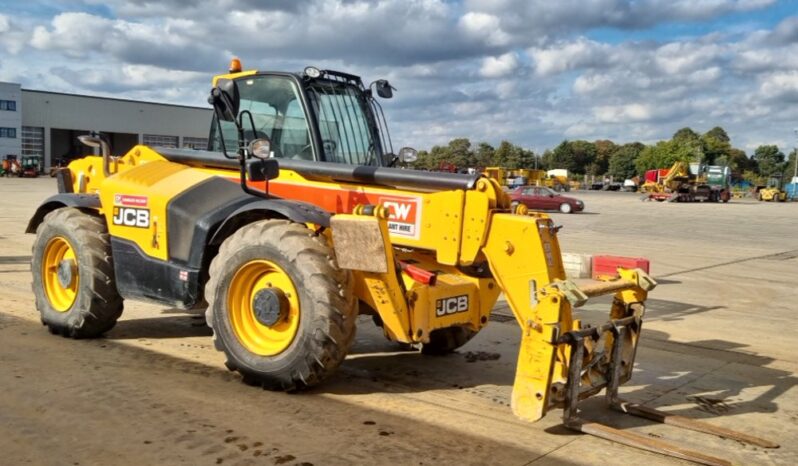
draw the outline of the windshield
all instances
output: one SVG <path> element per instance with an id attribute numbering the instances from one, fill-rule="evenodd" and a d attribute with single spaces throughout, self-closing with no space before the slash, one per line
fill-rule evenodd
<path id="1" fill-rule="evenodd" d="M 382 153 L 379 141 L 375 139 L 374 122 L 364 95 L 359 89 L 349 83 L 325 80 L 315 80 L 308 86 L 308 93 L 318 119 L 319 132 L 323 143 L 326 160 L 331 162 L 362 165 L 376 165 Z"/>
<path id="2" fill-rule="evenodd" d="M 307 94 L 318 122 L 318 130 L 322 141 L 321 154 L 314 158 L 311 133 L 307 113 L 296 82 L 288 76 L 256 75 L 237 80 L 240 98 L 240 112 L 248 111 L 252 116 L 252 120 L 244 113 L 242 120 L 246 141 L 265 137 L 270 140 L 274 157 L 310 160 L 318 159 L 330 162 L 359 165 L 378 165 L 382 157 L 382 149 L 370 103 L 361 89 L 351 83 L 322 79 L 308 83 Z M 221 121 L 221 137 L 219 136 L 214 115 L 209 144 L 210 150 L 222 151 L 222 141 L 228 153 L 234 153 L 238 147 L 236 126 L 233 122 Z"/>
<path id="3" fill-rule="evenodd" d="M 239 113 L 247 111 L 251 114 L 252 120 L 245 113 L 242 119 L 242 125 L 244 129 L 244 136 L 247 141 L 265 137 L 270 140 L 274 157 L 313 160 L 313 155 L 309 129 L 297 86 L 290 78 L 279 76 L 254 76 L 237 81 L 240 97 Z M 223 121 L 221 123 L 224 146 L 229 153 L 236 151 L 238 146 L 236 126 L 233 122 Z M 221 151 L 222 147 L 222 139 L 216 134 L 216 124 L 211 126 L 211 150 Z"/>

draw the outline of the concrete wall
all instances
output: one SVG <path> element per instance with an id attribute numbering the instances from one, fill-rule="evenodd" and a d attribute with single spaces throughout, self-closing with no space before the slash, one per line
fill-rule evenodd
<path id="1" fill-rule="evenodd" d="M 52 154 L 51 129 L 85 129 L 110 133 L 131 133 L 137 135 L 139 143 L 144 134 L 169 135 L 182 137 L 194 137 L 207 138 L 212 116 L 211 109 L 96 97 L 28 90 L 22 90 L 22 105 L 25 110 L 22 114 L 22 126 L 44 127 L 45 145 L 45 166 L 49 167 L 53 158 L 62 154 Z"/>
<path id="2" fill-rule="evenodd" d="M 0 127 L 12 128 L 16 128 L 16 138 L 0 138 L 0 161 L 4 158 L 6 154 L 14 154 L 19 157 L 21 154 L 21 118 L 22 112 L 21 91 L 20 84 L 0 82 L 0 100 L 8 100 L 16 102 L 16 111 L 0 110 Z"/>

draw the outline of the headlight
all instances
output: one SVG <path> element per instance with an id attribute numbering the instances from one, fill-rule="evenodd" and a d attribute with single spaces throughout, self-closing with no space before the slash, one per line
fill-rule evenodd
<path id="1" fill-rule="evenodd" d="M 304 73 L 307 77 L 315 79 L 315 78 L 319 78 L 322 74 L 321 70 L 317 68 L 312 66 L 309 66 L 304 69 Z"/>

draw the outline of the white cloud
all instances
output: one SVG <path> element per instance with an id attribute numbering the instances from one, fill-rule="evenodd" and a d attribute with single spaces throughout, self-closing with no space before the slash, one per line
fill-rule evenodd
<path id="1" fill-rule="evenodd" d="M 715 63 L 719 59 L 723 49 L 715 43 L 706 44 L 690 42 L 673 42 L 660 47 L 655 54 L 654 59 L 659 68 L 663 71 L 670 74 L 679 74 L 692 72 Z"/>
<path id="2" fill-rule="evenodd" d="M 787 72 L 778 72 L 767 75 L 763 79 L 760 88 L 761 93 L 765 98 L 772 99 L 777 99 L 783 102 L 788 102 L 794 104 L 798 103 L 798 70 Z"/>
<path id="3" fill-rule="evenodd" d="M 10 54 L 14 55 L 23 49 L 27 40 L 27 34 L 23 29 L 16 25 L 14 23 L 8 15 L 0 14 L 0 45 L 7 50 Z"/>
<path id="4" fill-rule="evenodd" d="M 512 73 L 517 69 L 519 64 L 516 56 L 514 52 L 509 52 L 498 57 L 487 57 L 483 59 L 481 68 L 480 69 L 480 75 L 487 78 L 495 78 L 504 77 Z"/>
<path id="5" fill-rule="evenodd" d="M 583 38 L 579 38 L 575 41 L 562 41 L 546 47 L 533 47 L 528 49 L 527 53 L 534 62 L 536 74 L 547 76 L 578 68 L 601 67 L 606 66 L 609 59 L 608 51 L 611 48 L 607 45 Z"/>
<path id="6" fill-rule="evenodd" d="M 510 41 L 510 36 L 501 29 L 499 17 L 493 15 L 484 13 L 468 12 L 460 18 L 458 24 L 460 28 L 465 34 L 468 37 L 482 41 L 491 46 L 500 46 L 507 45 Z"/>
<path id="7" fill-rule="evenodd" d="M 771 5 L 773 0 L 675 0 L 671 2 L 648 0 L 466 0 L 272 0 L 76 0 L 74 4 L 59 0 L 61 13 L 45 18 L 0 13 L 0 48 L 8 52 L 0 62 L 0 79 L 22 81 L 25 86 L 71 92 L 93 93 L 203 105 L 211 73 L 224 70 L 231 54 L 240 55 L 246 68 L 297 71 L 309 64 L 361 74 L 366 81 L 386 76 L 398 89 L 395 99 L 383 102 L 396 139 L 421 148 L 459 136 L 495 142 L 502 136 L 529 147 L 548 148 L 566 137 L 613 138 L 623 140 L 667 138 L 679 127 L 691 125 L 704 130 L 721 124 L 742 146 L 789 130 L 798 116 L 795 82 L 798 71 L 798 15 L 766 28 L 754 19 L 735 20 L 727 27 L 700 37 L 668 35 L 664 23 L 723 25 L 731 12 L 753 11 Z M 595 29 L 640 32 L 657 25 L 651 34 L 637 35 L 656 39 L 633 41 L 604 41 Z M 87 5 L 103 5 L 103 15 L 81 11 Z"/>

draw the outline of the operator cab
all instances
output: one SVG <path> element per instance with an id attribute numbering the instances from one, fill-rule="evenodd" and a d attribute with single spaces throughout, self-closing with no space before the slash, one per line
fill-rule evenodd
<path id="1" fill-rule="evenodd" d="M 373 96 L 371 87 L 376 87 L 377 94 L 384 98 L 391 98 L 393 89 L 387 81 L 379 79 L 366 88 L 359 77 L 344 73 L 308 67 L 301 73 L 265 72 L 242 72 L 231 67 L 231 74 L 220 77 L 215 81 L 220 84 L 223 78 L 231 79 L 237 95 L 236 121 L 229 121 L 215 112 L 210 130 L 209 150 L 233 154 L 256 139 L 267 139 L 270 143 L 270 158 L 328 162 L 353 165 L 391 166 L 399 159 L 393 153 L 384 115 L 379 104 Z M 244 131 L 239 133 L 238 123 Z"/>

